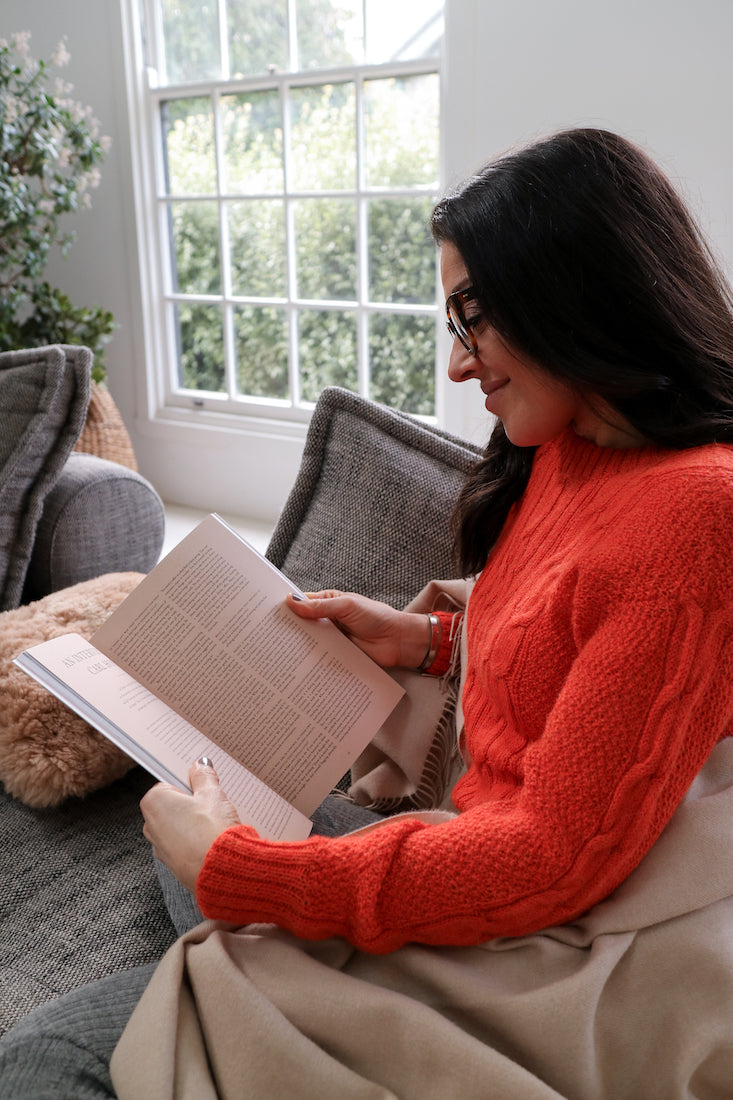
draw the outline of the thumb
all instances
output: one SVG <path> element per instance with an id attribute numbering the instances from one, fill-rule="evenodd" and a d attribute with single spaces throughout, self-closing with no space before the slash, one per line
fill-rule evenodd
<path id="1" fill-rule="evenodd" d="M 300 617 L 307 618 L 316 618 L 320 617 L 318 599 L 310 596 L 305 597 L 298 593 L 293 592 L 288 594 L 286 598 L 286 602 L 290 609 L 297 613 Z"/>
<path id="2" fill-rule="evenodd" d="M 194 798 L 198 794 L 199 806 L 208 816 L 209 821 L 215 824 L 217 831 L 215 835 L 232 825 L 241 824 L 237 810 L 221 787 L 219 777 L 209 757 L 201 757 L 190 769 L 189 780 Z"/>
<path id="3" fill-rule="evenodd" d="M 198 790 L 219 785 L 219 778 L 210 757 L 202 756 L 191 767 L 189 773 L 189 783 L 194 793 Z"/>
<path id="4" fill-rule="evenodd" d="M 353 609 L 353 598 L 349 595 L 333 589 L 325 592 L 307 593 L 304 597 L 297 593 L 290 593 L 286 598 L 286 604 L 302 618 L 313 619 L 327 618 L 336 621 Z"/>

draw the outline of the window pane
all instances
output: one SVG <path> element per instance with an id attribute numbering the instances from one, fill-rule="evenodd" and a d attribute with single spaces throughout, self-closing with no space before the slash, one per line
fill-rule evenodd
<path id="1" fill-rule="evenodd" d="M 356 203 L 351 200 L 314 199 L 295 202 L 295 224 L 298 297 L 317 299 L 355 299 L 357 278 L 356 263 Z"/>
<path id="2" fill-rule="evenodd" d="M 193 303 L 178 303 L 174 306 L 179 356 L 179 385 L 189 389 L 225 392 L 224 350 L 222 312 L 220 307 Z"/>
<path id="3" fill-rule="evenodd" d="M 216 171 L 213 116 L 209 97 L 165 101 L 161 105 L 161 119 L 163 128 L 166 177 L 166 193 L 171 194 L 207 194 L 216 192 Z"/>
<path id="4" fill-rule="evenodd" d="M 369 320 L 369 350 L 371 377 L 370 395 L 374 401 L 390 405 L 416 415 L 435 415 L 435 321 L 432 317 L 396 314 L 372 314 Z"/>
<path id="5" fill-rule="evenodd" d="M 219 232 L 217 208 L 213 202 L 184 202 L 172 204 L 170 210 L 172 233 L 174 243 L 172 280 L 174 292 L 186 294 L 219 294 L 221 289 L 219 249 Z"/>
<path id="6" fill-rule="evenodd" d="M 247 95 L 228 95 L 221 98 L 221 113 L 223 138 L 224 180 L 223 187 L 226 194 L 248 194 L 274 192 L 283 192 L 283 170 L 282 163 L 283 147 L 281 117 L 278 93 L 274 91 L 251 93 Z"/>
<path id="7" fill-rule="evenodd" d="M 339 386 L 354 390 L 358 388 L 356 319 L 354 314 L 340 311 L 304 311 L 299 312 L 299 349 L 302 398 L 307 402 L 315 402 L 324 386 Z"/>
<path id="8" fill-rule="evenodd" d="M 436 251 L 429 229 L 429 221 L 433 205 L 432 200 L 419 198 L 415 199 L 387 199 L 371 200 L 368 205 L 369 300 L 374 302 L 434 304 L 436 295 Z"/>
<path id="9" fill-rule="evenodd" d="M 229 235 L 232 275 L 232 291 L 235 296 L 256 297 L 286 297 L 287 290 L 284 209 L 281 200 L 253 200 L 246 202 L 234 202 L 228 205 Z"/>
<path id="10" fill-rule="evenodd" d="M 216 78 L 220 75 L 217 0 L 161 0 L 167 79 L 168 85 Z"/>
<path id="11" fill-rule="evenodd" d="M 162 81 L 197 84 L 175 90 L 150 86 L 149 103 L 159 110 L 165 180 L 156 192 L 161 263 L 171 270 L 167 335 L 177 346 L 179 389 L 228 395 L 227 409 L 240 413 L 250 402 L 315 403 L 324 385 L 340 385 L 357 391 L 368 382 L 370 396 L 422 414 L 434 414 L 433 374 L 436 300 L 436 252 L 429 230 L 429 217 L 440 188 L 439 46 L 443 27 L 443 0 L 156 0 L 145 0 L 143 7 L 154 15 L 156 29 L 147 37 L 165 52 L 157 61 Z"/>
<path id="12" fill-rule="evenodd" d="M 439 87 L 437 73 L 413 77 L 365 81 L 366 149 L 366 168 L 367 182 L 370 187 L 425 185 L 437 188 L 439 180 Z"/>
<path id="13" fill-rule="evenodd" d="M 294 175 L 293 186 L 295 190 L 354 189 L 356 182 L 356 133 L 354 84 L 346 83 L 294 89 L 292 95 L 293 110 L 292 143 Z"/>
<path id="14" fill-rule="evenodd" d="M 227 9 L 230 71 L 233 78 L 265 73 L 271 69 L 285 71 L 288 67 L 288 41 L 287 0 L 228 0 Z"/>
<path id="15" fill-rule="evenodd" d="M 443 0 L 402 0 L 398 3 L 393 0 L 366 0 L 366 61 L 372 65 L 393 60 L 405 60 L 439 55 L 443 30 Z"/>
<path id="16" fill-rule="evenodd" d="M 241 395 L 270 398 L 289 399 L 288 355 L 288 334 L 286 311 L 275 307 L 259 307 L 241 306 L 234 309 L 235 340 L 236 344 L 238 391 Z"/>
<path id="17" fill-rule="evenodd" d="M 297 0 L 297 32 L 298 50 L 297 69 L 302 70 L 335 67 L 347 64 L 361 63 L 363 59 L 363 39 L 362 0 Z"/>

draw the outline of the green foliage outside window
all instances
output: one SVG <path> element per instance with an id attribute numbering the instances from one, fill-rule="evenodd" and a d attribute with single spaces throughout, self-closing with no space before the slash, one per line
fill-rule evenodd
<path id="1" fill-rule="evenodd" d="M 180 340 L 179 357 L 182 385 L 192 389 L 200 389 L 215 392 L 226 392 L 223 350 L 223 317 L 221 307 L 182 302 L 175 306 L 176 325 Z"/>
<path id="2" fill-rule="evenodd" d="M 289 69 L 309 70 L 347 65 L 357 60 L 348 46 L 347 37 L 362 1 L 341 3 L 328 0 L 299 0 L 296 9 L 296 32 L 297 58 L 288 58 L 288 40 L 287 0 L 227 0 L 227 44 L 231 78 L 239 78 L 261 74 L 273 68 L 283 71 Z M 161 0 L 167 79 L 169 85 L 218 78 L 221 70 L 217 0 Z"/>
<path id="3" fill-rule="evenodd" d="M 174 295 L 234 297 L 230 312 L 221 303 L 176 302 L 181 387 L 197 391 L 226 392 L 224 358 L 226 317 L 231 317 L 237 393 L 249 397 L 288 401 L 289 326 L 287 304 L 289 290 L 297 301 L 295 326 L 300 399 L 312 403 L 325 384 L 358 388 L 358 301 L 366 302 L 370 396 L 418 414 L 434 414 L 435 296 L 435 250 L 427 227 L 438 184 L 438 76 L 431 74 L 367 80 L 364 93 L 365 163 L 362 171 L 367 190 L 357 194 L 356 93 L 352 82 L 293 87 L 289 102 L 289 193 L 285 194 L 283 109 L 276 89 L 223 94 L 219 102 L 220 175 L 217 179 L 214 108 L 210 97 L 169 99 L 162 106 Z M 265 35 L 284 14 L 273 0 L 260 4 L 242 1 L 239 6 L 262 17 L 251 22 L 250 58 L 272 56 L 281 27 L 265 50 Z M 300 28 L 302 50 L 323 65 L 324 20 L 343 18 L 327 0 L 313 6 Z M 190 79 L 185 52 L 172 36 L 168 41 L 169 80 L 173 63 L 180 79 Z M 237 39 L 229 36 L 231 71 L 247 73 L 243 45 L 236 62 Z M 334 37 L 332 64 L 347 62 L 343 34 Z M 164 0 L 163 10 L 172 21 L 173 8 L 184 8 L 187 0 Z M 208 8 L 195 5 L 205 30 Z M 292 271 L 285 263 L 291 234 Z M 230 23 L 238 5 L 229 3 Z"/>

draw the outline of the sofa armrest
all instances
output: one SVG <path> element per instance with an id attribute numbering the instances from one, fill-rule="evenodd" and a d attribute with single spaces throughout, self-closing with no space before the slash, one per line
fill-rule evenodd
<path id="1" fill-rule="evenodd" d="M 153 486 L 139 474 L 116 463 L 79 452 L 70 456 L 58 480 L 45 500 L 26 577 L 23 599 L 26 603 L 81 581 L 113 572 L 149 572 L 158 560 L 163 542 L 165 525 L 163 504 Z"/>

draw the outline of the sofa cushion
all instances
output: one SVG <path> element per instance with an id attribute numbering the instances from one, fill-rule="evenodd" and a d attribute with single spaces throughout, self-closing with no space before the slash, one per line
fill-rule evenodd
<path id="1" fill-rule="evenodd" d="M 0 803 L 0 843 L 5 854 L 0 902 L 0 1035 L 35 1007 L 89 981 L 123 969 L 158 961 L 176 937 L 163 901 L 148 842 L 143 835 L 139 802 L 154 781 L 142 768 L 133 768 L 125 777 L 84 799 L 69 799 L 59 807 L 38 811 L 3 793 Z"/>
<path id="2" fill-rule="evenodd" d="M 53 346 L 0 354 L 0 407 L 3 411 L 3 430 L 0 434 L 0 611 L 17 607 L 21 599 L 26 571 L 45 497 L 59 475 L 83 426 L 90 393 L 91 352 L 79 347 L 68 361 L 63 348 Z"/>
<path id="3" fill-rule="evenodd" d="M 305 591 L 327 587 L 359 592 L 398 607 L 406 605 L 431 579 L 455 577 L 449 519 L 465 476 L 480 454 L 479 449 L 408 415 L 371 402 L 345 390 L 333 387 L 323 391 L 313 414 L 297 479 L 282 511 L 266 553 L 270 560 Z"/>
<path id="4" fill-rule="evenodd" d="M 143 574 L 127 572 L 108 575 L 80 583 L 25 606 L 0 614 L 0 778 L 7 792 L 32 807 L 45 808 L 57 805 L 72 796 L 84 796 L 109 784 L 133 768 L 134 762 L 33 679 L 13 664 L 13 658 L 32 646 L 53 637 L 75 632 L 88 639 L 142 579 Z"/>

